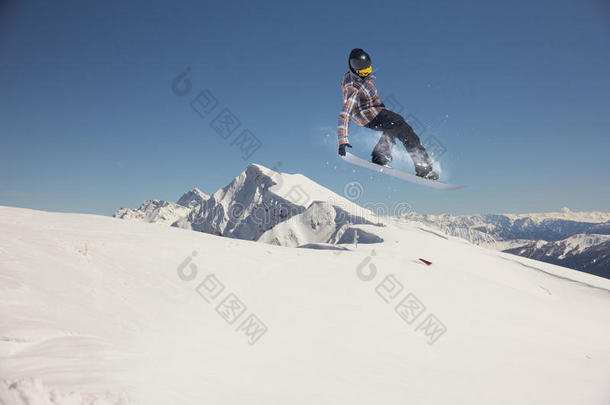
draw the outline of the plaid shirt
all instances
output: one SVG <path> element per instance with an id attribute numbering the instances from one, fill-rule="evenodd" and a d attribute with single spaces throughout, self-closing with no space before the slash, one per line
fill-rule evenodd
<path id="1" fill-rule="evenodd" d="M 348 143 L 348 130 L 350 118 L 359 125 L 363 126 L 370 122 L 385 106 L 378 96 L 374 82 L 375 76 L 371 74 L 366 78 L 360 78 L 349 72 L 344 75 L 342 82 L 343 98 L 343 108 L 339 115 L 338 126 L 338 139 L 339 145 Z"/>

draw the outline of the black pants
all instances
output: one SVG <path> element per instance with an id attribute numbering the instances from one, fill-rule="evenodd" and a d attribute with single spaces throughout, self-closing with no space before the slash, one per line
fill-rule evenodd
<path id="1" fill-rule="evenodd" d="M 414 162 L 416 169 L 420 167 L 431 168 L 432 162 L 424 147 L 421 144 L 419 138 L 410 125 L 406 122 L 402 116 L 387 109 L 383 109 L 377 116 L 365 126 L 369 128 L 378 131 L 383 131 L 379 141 L 372 152 L 372 162 L 386 166 L 392 159 L 391 153 L 396 139 L 401 141 Z"/>

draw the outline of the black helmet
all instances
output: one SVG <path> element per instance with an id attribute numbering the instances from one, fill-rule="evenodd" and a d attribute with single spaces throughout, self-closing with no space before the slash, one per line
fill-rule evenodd
<path id="1" fill-rule="evenodd" d="M 350 52 L 349 59 L 349 68 L 352 73 L 358 76 L 362 77 L 366 77 L 371 71 L 372 65 L 371 60 L 368 54 L 363 50 L 359 48 L 355 48 Z M 361 71 L 365 70 L 365 72 Z"/>

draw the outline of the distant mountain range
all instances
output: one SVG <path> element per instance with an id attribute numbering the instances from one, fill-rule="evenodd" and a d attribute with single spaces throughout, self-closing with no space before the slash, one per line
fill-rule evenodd
<path id="1" fill-rule="evenodd" d="M 610 278 L 610 213 L 602 212 L 573 212 L 565 207 L 561 212 L 522 214 L 464 215 L 460 216 L 408 214 L 405 218 L 414 221 L 425 223 L 450 235 L 466 239 L 475 244 L 538 260 L 571 268 L 604 277 Z"/>
<path id="2" fill-rule="evenodd" d="M 227 185 L 210 196 L 196 188 L 187 192 L 175 202 L 163 200 L 147 200 L 137 209 L 121 208 L 112 215 L 117 218 L 164 224 L 218 235 L 292 247 L 325 247 L 358 241 L 362 243 L 374 243 L 384 241 L 376 232 L 382 221 L 371 212 L 299 174 L 278 173 L 261 165 L 252 164 Z M 610 212 L 573 212 L 565 208 L 559 213 L 466 215 L 458 216 L 409 213 L 400 219 L 418 222 L 452 236 L 465 239 L 474 244 L 610 278 Z"/>

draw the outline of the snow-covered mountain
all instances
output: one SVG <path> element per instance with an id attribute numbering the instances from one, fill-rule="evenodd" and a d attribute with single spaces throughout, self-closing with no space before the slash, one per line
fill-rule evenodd
<path id="1" fill-rule="evenodd" d="M 610 397 L 610 281 L 569 269 L 487 249 L 442 234 L 421 224 L 387 220 L 384 227 L 374 227 L 383 242 L 372 244 L 338 243 L 335 250 L 295 249 L 95 215 L 53 213 L 0 206 L 0 404 L 6 405 L 263 404 L 492 404 L 608 404 Z M 317 203 L 309 208 L 328 214 L 334 210 L 331 204 Z M 428 267 L 419 258 L 433 262 Z"/>
<path id="2" fill-rule="evenodd" d="M 610 221 L 610 212 L 592 211 L 581 211 L 583 212 L 573 211 L 566 207 L 565 206 L 561 211 L 556 212 L 521 214 L 502 214 L 512 219 L 528 218 L 537 223 L 539 223 L 547 219 L 559 219 L 576 222 L 597 223 L 607 222 Z"/>
<path id="3" fill-rule="evenodd" d="M 374 228 L 379 220 L 372 213 L 300 174 L 279 173 L 260 165 L 252 164 L 227 185 L 208 197 L 196 189 L 187 193 L 179 199 L 177 204 L 166 201 L 156 202 L 166 208 L 162 217 L 168 220 L 155 220 L 161 217 L 157 210 L 152 210 L 148 201 L 136 210 L 122 208 L 113 215 L 118 218 L 144 220 L 148 222 L 160 222 L 181 228 L 234 238 L 260 241 L 283 246 L 296 246 L 313 243 L 336 243 L 341 240 L 344 234 L 349 235 L 359 232 L 362 241 L 380 240 L 374 234 Z M 369 230 L 363 229 L 357 230 L 353 225 L 370 225 Z M 191 198 L 195 191 L 204 198 Z"/>
<path id="4" fill-rule="evenodd" d="M 334 244 L 358 242 L 363 243 L 378 243 L 384 240 L 376 234 L 378 225 L 356 215 L 351 214 L 338 206 L 325 201 L 315 201 L 304 212 L 277 224 L 262 234 L 258 241 L 282 246 L 295 247 L 321 243 Z"/>
<path id="5" fill-rule="evenodd" d="M 160 223 L 212 234 L 290 247 L 331 245 L 356 240 L 362 243 L 377 243 L 382 241 L 378 229 L 384 219 L 377 217 L 370 212 L 300 174 L 279 173 L 260 165 L 252 164 L 226 186 L 209 196 L 196 188 L 187 192 L 175 203 L 163 200 L 148 200 L 137 209 L 120 208 L 113 216 L 118 218 Z M 609 254 L 606 239 L 599 237 L 587 237 L 581 235 L 610 235 L 610 213 L 598 212 L 573 212 L 565 207 L 561 212 L 549 213 L 469 215 L 456 216 L 446 215 L 424 215 L 411 212 L 402 218 L 435 228 L 448 235 L 468 240 L 474 244 L 564 266 L 607 277 L 610 270 L 605 259 Z"/>
<path id="6" fill-rule="evenodd" d="M 179 205 L 191 208 L 199 206 L 204 202 L 209 199 L 209 196 L 197 188 L 193 188 L 193 189 L 185 193 L 177 202 Z"/>
<path id="7" fill-rule="evenodd" d="M 198 208 L 205 201 L 210 198 L 199 189 L 195 188 L 183 194 L 176 203 L 165 200 L 147 200 L 142 203 L 139 208 L 133 209 L 122 207 L 113 214 L 113 217 L 122 219 L 135 220 L 152 223 L 158 223 L 171 225 L 184 218 L 194 209 Z"/>
<path id="8" fill-rule="evenodd" d="M 561 212 L 521 214 L 465 215 L 460 216 L 442 215 L 425 215 L 410 213 L 405 216 L 406 219 L 423 223 L 440 230 L 446 234 L 466 239 L 475 244 L 551 263 L 557 264 L 601 276 L 610 277 L 610 266 L 607 259 L 610 255 L 606 235 L 610 235 L 610 213 L 598 212 L 573 212 L 565 207 Z"/>
<path id="9" fill-rule="evenodd" d="M 122 219 L 134 220 L 151 223 L 158 223 L 170 225 L 178 220 L 187 216 L 190 211 L 190 208 L 165 200 L 146 200 L 141 204 L 139 208 L 135 209 L 126 208 L 122 207 L 113 214 L 114 217 Z"/>
<path id="10" fill-rule="evenodd" d="M 506 250 L 506 252 L 511 253 L 541 261 L 552 263 L 593 274 L 610 279 L 610 235 L 586 234 L 578 234 L 558 241 L 541 241 L 533 242 L 521 247 Z"/>
<path id="11" fill-rule="evenodd" d="M 414 213 L 406 214 L 406 218 L 431 225 L 449 234 L 465 238 L 474 243 L 483 245 L 492 244 L 497 241 L 514 240 L 560 240 L 579 233 L 584 233 L 596 226 L 601 222 L 610 221 L 610 213 L 593 212 L 577 213 L 565 209 L 558 213 L 514 214 L 464 215 L 454 216 L 446 214 L 438 215 L 425 215 Z"/>

